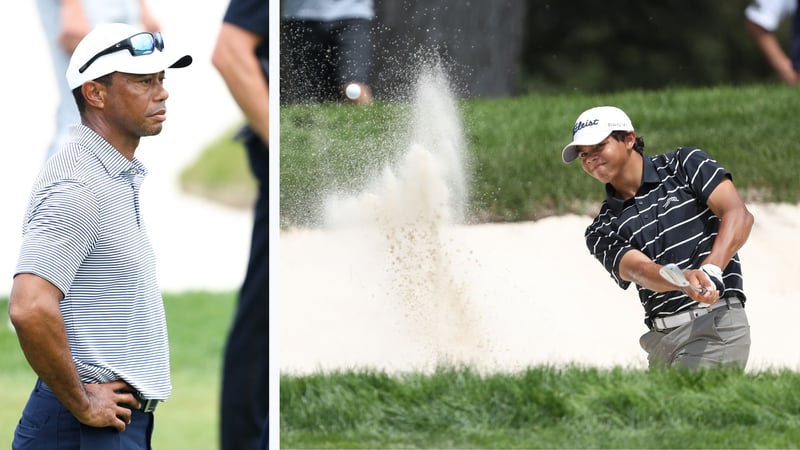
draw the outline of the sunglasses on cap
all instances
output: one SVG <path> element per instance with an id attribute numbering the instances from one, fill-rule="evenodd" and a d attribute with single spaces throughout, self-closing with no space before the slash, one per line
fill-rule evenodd
<path id="1" fill-rule="evenodd" d="M 126 49 L 130 52 L 132 56 L 139 56 L 151 54 L 157 49 L 162 52 L 165 46 L 160 32 L 141 32 L 123 40 L 103 50 L 96 54 L 82 66 L 77 71 L 82 74 L 95 61 L 102 56 Z"/>

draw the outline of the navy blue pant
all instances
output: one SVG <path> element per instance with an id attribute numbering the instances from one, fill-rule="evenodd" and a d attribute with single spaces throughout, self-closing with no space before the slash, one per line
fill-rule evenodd
<path id="1" fill-rule="evenodd" d="M 264 426 L 260 440 L 258 450 L 268 450 L 269 437 L 269 428 L 268 417 L 265 421 Z"/>
<path id="2" fill-rule="evenodd" d="M 15 431 L 12 446 L 14 450 L 150 450 L 153 425 L 153 414 L 134 410 L 129 424 L 124 432 L 119 432 L 112 428 L 95 428 L 82 424 L 65 408 L 48 387 L 38 381 L 31 394 Z"/>
<path id="3" fill-rule="evenodd" d="M 220 434 L 222 450 L 254 450 L 258 447 L 267 415 L 268 403 L 267 385 L 268 381 L 268 285 L 269 270 L 268 181 L 268 150 L 265 144 L 253 134 L 246 134 L 245 143 L 252 171 L 259 182 L 259 190 L 255 208 L 250 252 L 246 275 L 240 291 L 237 307 L 225 348 L 221 398 L 221 425 Z"/>

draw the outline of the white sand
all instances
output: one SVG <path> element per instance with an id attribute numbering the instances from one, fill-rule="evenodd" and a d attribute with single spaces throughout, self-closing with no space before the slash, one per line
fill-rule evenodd
<path id="1" fill-rule="evenodd" d="M 585 248 L 582 235 L 590 217 L 564 216 L 534 222 L 445 227 L 435 241 L 441 246 L 418 244 L 430 237 L 412 236 L 390 239 L 371 228 L 283 231 L 280 241 L 280 367 L 283 372 L 300 373 L 341 368 L 368 367 L 389 370 L 427 370 L 441 362 L 466 362 L 485 370 L 512 370 L 531 365 L 557 363 L 602 366 L 646 367 L 646 357 L 637 340 L 646 330 L 635 289 L 620 290 Z M 800 361 L 800 329 L 795 324 L 800 311 L 792 285 L 798 274 L 797 254 L 800 241 L 791 237 L 800 225 L 800 207 L 786 205 L 749 205 L 757 220 L 749 240 L 741 251 L 753 341 L 748 369 L 797 368 Z M 396 249 L 405 246 L 413 250 L 428 249 L 412 256 Z M 429 264 L 436 253 L 437 264 Z"/>
<path id="2" fill-rule="evenodd" d="M 482 370 L 513 370 L 540 364 L 646 367 L 646 357 L 637 340 L 646 329 L 635 288 L 622 291 L 587 250 L 582 235 L 591 218 L 574 216 L 555 217 L 531 223 L 459 226 L 465 198 L 463 130 L 443 75 L 433 69 L 420 78 L 407 142 L 402 142 L 403 157 L 391 162 L 359 193 L 328 198 L 323 216 L 324 229 L 285 231 L 280 236 L 279 277 L 279 357 L 281 370 L 290 373 L 361 367 L 391 370 L 428 370 L 441 363 L 466 363 Z M 791 237 L 800 224 L 800 208 L 793 206 L 751 206 L 757 220 L 749 242 L 741 251 L 753 340 L 750 370 L 797 366 L 800 354 L 796 345 L 800 332 L 791 324 L 800 308 L 789 297 L 790 284 L 798 274 L 798 240 Z"/>

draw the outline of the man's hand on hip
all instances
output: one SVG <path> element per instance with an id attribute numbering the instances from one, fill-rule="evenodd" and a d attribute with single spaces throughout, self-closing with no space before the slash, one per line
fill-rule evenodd
<path id="1" fill-rule="evenodd" d="M 126 381 L 121 380 L 102 384 L 84 384 L 89 404 L 89 408 L 80 415 L 76 414 L 77 419 L 83 424 L 99 428 L 108 427 L 113 427 L 121 432 L 126 429 L 126 425 L 130 423 L 132 412 L 131 408 L 138 409 L 140 405 L 133 393 L 134 389 Z"/>

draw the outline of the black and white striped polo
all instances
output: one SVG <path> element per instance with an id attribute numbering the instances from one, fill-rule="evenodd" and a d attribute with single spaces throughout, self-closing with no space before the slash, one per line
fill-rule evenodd
<path id="1" fill-rule="evenodd" d="M 631 284 L 620 277 L 619 264 L 624 254 L 631 249 L 640 250 L 658 264 L 675 263 L 683 269 L 697 269 L 710 252 L 719 228 L 719 220 L 707 206 L 707 200 L 718 184 L 731 175 L 706 153 L 698 148 L 682 147 L 672 152 L 651 157 L 644 155 L 642 184 L 633 198 L 625 201 L 614 197 L 614 187 L 606 185 L 607 196 L 598 215 L 587 229 L 585 236 L 588 249 L 604 266 L 616 283 L 624 290 Z M 657 293 L 637 285 L 641 303 L 645 310 L 645 323 L 649 326 L 652 317 L 672 314 L 697 304 L 680 290 Z M 725 269 L 723 275 L 727 293 L 735 294 L 744 302 L 745 298 L 739 258 L 737 253 Z"/>
<path id="2" fill-rule="evenodd" d="M 60 305 L 73 360 L 83 383 L 101 383 L 124 379 L 148 399 L 166 399 L 171 393 L 168 340 L 163 300 L 157 283 L 155 258 L 139 210 L 139 190 L 147 170 L 136 157 L 130 162 L 100 136 L 86 126 L 78 125 L 71 130 L 71 140 L 44 165 L 33 186 L 23 225 L 23 240 L 16 273 L 32 273 L 49 281 L 66 294 Z"/>

